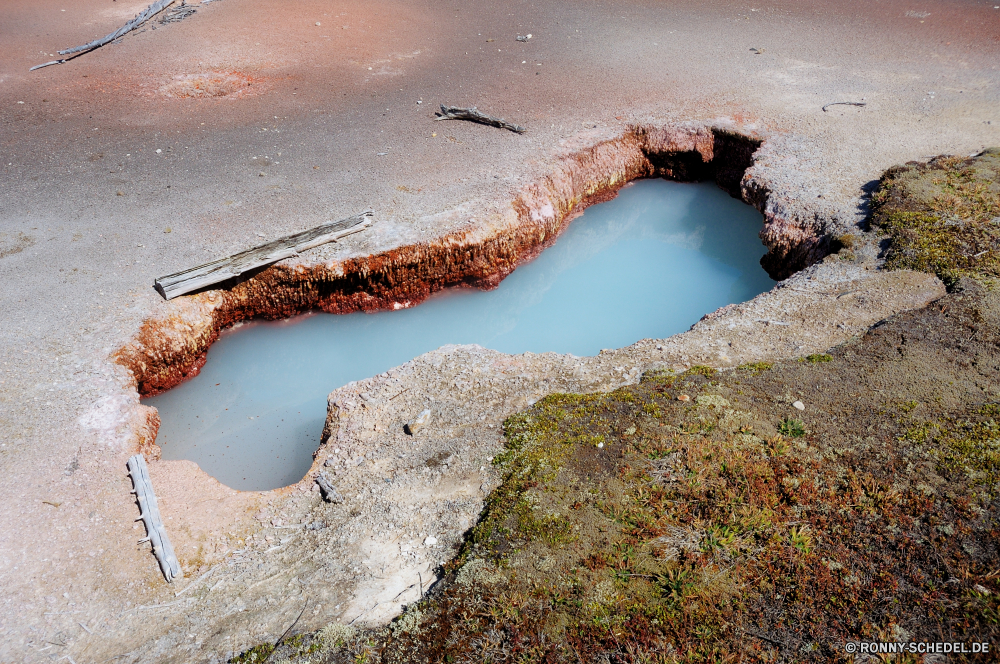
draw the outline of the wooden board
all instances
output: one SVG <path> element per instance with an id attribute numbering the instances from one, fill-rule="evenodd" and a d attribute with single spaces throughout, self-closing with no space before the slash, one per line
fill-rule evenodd
<path id="1" fill-rule="evenodd" d="M 272 264 L 284 259 L 296 256 L 302 252 L 360 231 L 370 226 L 373 211 L 369 210 L 339 221 L 326 223 L 311 229 L 276 240 L 221 259 L 186 270 L 161 277 L 155 280 L 154 287 L 166 300 L 233 278 L 256 268 Z"/>

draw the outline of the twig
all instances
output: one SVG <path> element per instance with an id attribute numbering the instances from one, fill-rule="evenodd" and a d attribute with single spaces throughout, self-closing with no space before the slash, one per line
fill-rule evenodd
<path id="1" fill-rule="evenodd" d="M 186 4 L 186 0 L 182 0 L 181 5 L 168 12 L 159 22 L 164 25 L 168 23 L 178 22 L 192 15 L 197 12 L 197 9 Z"/>
<path id="2" fill-rule="evenodd" d="M 136 606 L 136 610 L 145 609 L 158 609 L 165 608 L 181 604 L 188 601 L 187 599 L 166 603 L 161 604 L 145 605 Z"/>
<path id="3" fill-rule="evenodd" d="M 398 598 L 418 584 L 411 584 L 411 585 L 407 587 L 401 591 L 394 597 L 392 601 L 396 601 Z"/>
<path id="4" fill-rule="evenodd" d="M 309 597 L 307 597 L 304 606 L 297 617 L 276 642 L 271 651 L 263 661 L 262 664 L 265 664 L 279 647 L 285 638 L 299 621 L 307 607 L 309 602 Z"/>
<path id="5" fill-rule="evenodd" d="M 743 633 L 771 643 L 780 647 L 785 648 L 786 646 L 783 642 L 773 639 L 763 635 L 759 634 L 746 630 L 745 629 Z"/>
<path id="6" fill-rule="evenodd" d="M 74 48 L 58 51 L 59 55 L 72 55 L 77 54 L 82 55 L 101 47 L 119 38 L 138 27 L 176 1 L 174 0 L 157 0 L 137 16 L 120 28 L 104 37 Z M 62 64 L 73 58 L 65 58 L 44 63 L 33 67 L 28 71 L 31 71 L 56 64 Z"/>
<path id="7" fill-rule="evenodd" d="M 825 113 L 828 107 L 836 105 L 846 105 L 860 107 L 865 107 L 867 102 L 834 102 L 825 105 L 821 108 Z"/>
<path id="8" fill-rule="evenodd" d="M 441 110 L 437 115 L 436 121 L 447 120 L 465 120 L 512 131 L 521 134 L 526 132 L 527 128 L 508 122 L 502 119 L 487 115 L 482 113 L 475 107 L 469 108 L 465 108 L 441 105 Z"/>

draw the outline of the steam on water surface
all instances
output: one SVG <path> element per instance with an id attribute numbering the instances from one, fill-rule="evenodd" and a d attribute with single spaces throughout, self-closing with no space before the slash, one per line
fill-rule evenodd
<path id="1" fill-rule="evenodd" d="M 762 215 L 709 183 L 683 184 L 661 180 L 644 180 L 625 187 L 614 200 L 588 208 L 551 247 L 530 263 L 521 266 L 493 291 L 456 290 L 440 293 L 414 308 L 368 314 L 311 314 L 280 322 L 254 322 L 224 333 L 208 352 L 207 362 L 199 376 L 145 402 L 159 409 L 162 424 L 157 439 L 165 459 L 189 459 L 231 488 L 263 491 L 300 481 L 311 464 L 325 420 L 327 395 L 338 386 L 377 374 L 445 344 L 475 344 L 509 353 L 556 351 L 583 356 L 596 354 L 602 348 L 623 347 L 643 338 L 662 338 L 685 330 L 701 316 L 727 304 L 744 301 L 771 288 L 774 283 L 758 264 L 765 251 L 758 237 Z"/>

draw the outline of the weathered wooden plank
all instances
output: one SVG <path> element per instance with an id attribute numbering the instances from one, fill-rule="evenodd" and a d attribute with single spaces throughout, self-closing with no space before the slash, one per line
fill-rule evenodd
<path id="1" fill-rule="evenodd" d="M 99 48 L 119 38 L 138 27 L 176 1 L 177 0 L 157 0 L 134 18 L 119 29 L 101 38 L 80 46 L 58 51 L 60 55 L 82 54 Z M 69 58 L 63 58 L 38 65 L 28 69 L 31 71 L 52 65 L 65 63 Z"/>
<path id="2" fill-rule="evenodd" d="M 340 221 L 329 222 L 308 230 L 281 238 L 266 244 L 193 268 L 155 279 L 154 288 L 167 300 L 240 275 L 253 269 L 272 264 L 310 249 L 360 231 L 370 226 L 373 211 L 369 210 Z"/>
<path id="3" fill-rule="evenodd" d="M 441 105 L 441 110 L 437 115 L 436 120 L 465 120 L 509 130 L 519 134 L 527 131 L 527 128 L 505 121 L 505 120 L 484 114 L 475 107 L 469 108 L 465 108 Z"/>
<path id="4" fill-rule="evenodd" d="M 133 482 L 135 495 L 140 508 L 140 518 L 146 527 L 147 537 L 140 542 L 150 541 L 153 552 L 168 583 L 183 576 L 180 566 L 166 532 L 153 490 L 144 458 L 141 453 L 128 458 L 127 465 Z"/>

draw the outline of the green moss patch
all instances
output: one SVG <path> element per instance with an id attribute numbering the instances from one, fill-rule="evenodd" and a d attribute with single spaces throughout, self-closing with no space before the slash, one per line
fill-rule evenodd
<path id="1" fill-rule="evenodd" d="M 886 233 L 890 239 L 885 261 L 888 268 L 904 268 L 933 272 L 950 285 L 963 276 L 1000 277 L 1000 149 L 991 149 L 974 158 L 940 157 L 925 164 L 913 163 L 890 169 L 882 178 L 878 189 L 872 198 L 873 208 L 872 226 Z"/>

